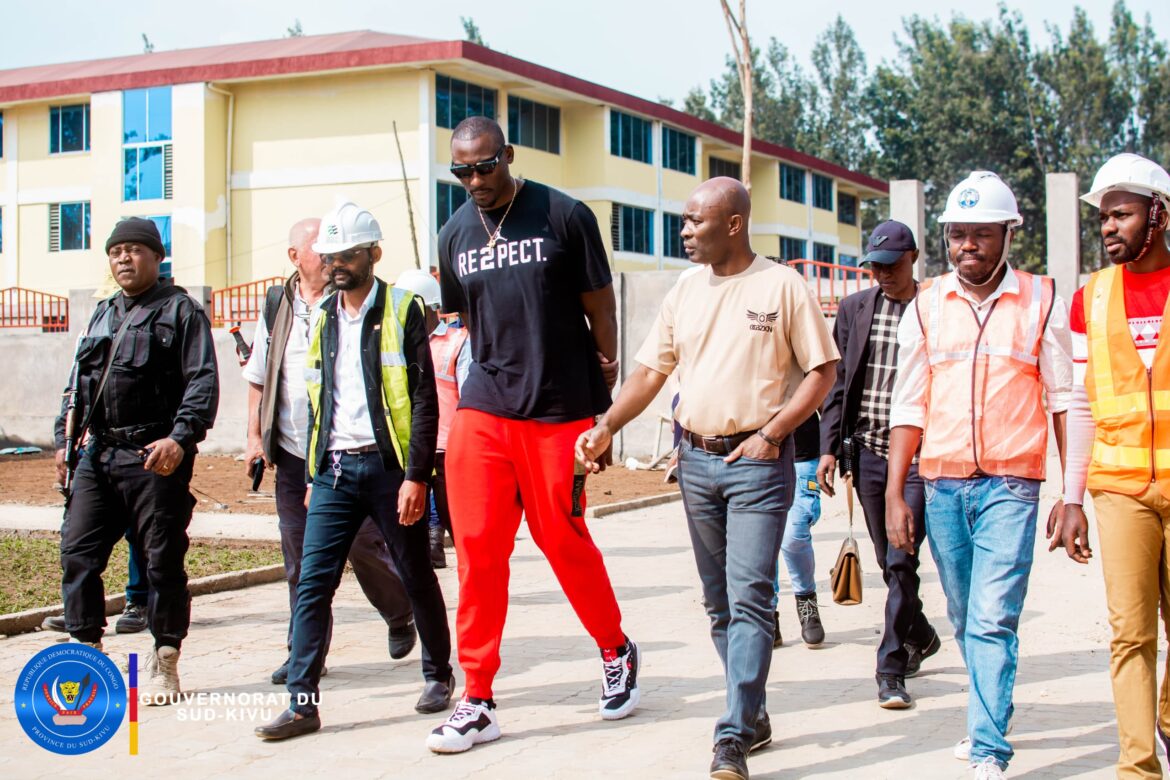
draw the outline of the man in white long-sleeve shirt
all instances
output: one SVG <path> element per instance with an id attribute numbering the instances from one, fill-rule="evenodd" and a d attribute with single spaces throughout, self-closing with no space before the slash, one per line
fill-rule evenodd
<path id="1" fill-rule="evenodd" d="M 1157 164 L 1133 154 L 1120 154 L 1104 163 L 1084 200 L 1099 209 L 1100 231 L 1109 267 L 1095 273 L 1073 299 L 1071 320 L 1075 380 L 1070 408 L 1063 522 L 1051 548 L 1062 543 L 1071 559 L 1086 564 L 1092 554 L 1087 541 L 1088 525 L 1082 507 L 1086 485 L 1094 499 L 1111 628 L 1111 672 L 1120 743 L 1118 778 L 1161 778 L 1162 770 L 1155 748 L 1155 728 L 1170 751 L 1170 688 L 1165 681 L 1157 699 L 1158 610 L 1170 607 L 1170 348 L 1161 336 L 1170 313 L 1170 249 L 1166 247 L 1167 209 L 1170 204 L 1170 175 Z"/>
<path id="2" fill-rule="evenodd" d="M 968 735 L 955 746 L 955 756 L 969 761 L 977 780 L 1000 779 L 1014 753 L 1006 737 L 1013 711 L 1012 696 L 1018 656 L 1018 627 L 1031 569 L 1040 488 L 1045 476 L 1050 411 L 1059 449 L 1063 450 L 1063 416 L 1067 407 L 1072 371 L 1066 306 L 1054 293 L 1052 280 L 1011 269 L 1006 263 L 1014 231 L 1022 222 L 1013 193 L 995 173 L 974 172 L 951 192 L 941 221 L 953 272 L 926 282 L 899 324 L 899 371 L 892 400 L 886 523 L 890 544 L 913 555 L 913 516 L 904 499 L 905 478 L 920 442 L 919 471 L 924 480 L 927 534 L 947 599 L 948 615 L 970 676 Z"/>

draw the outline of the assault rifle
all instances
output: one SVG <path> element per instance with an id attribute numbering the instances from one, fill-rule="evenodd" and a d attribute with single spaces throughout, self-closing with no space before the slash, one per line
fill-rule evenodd
<path id="1" fill-rule="evenodd" d="M 63 484 L 58 487 L 59 491 L 68 499 L 70 495 L 74 476 L 78 462 L 79 449 L 78 445 L 84 432 L 77 429 L 79 425 L 77 404 L 79 367 L 75 362 L 72 373 L 70 384 L 64 393 L 65 405 L 64 435 L 65 463 L 65 473 Z"/>

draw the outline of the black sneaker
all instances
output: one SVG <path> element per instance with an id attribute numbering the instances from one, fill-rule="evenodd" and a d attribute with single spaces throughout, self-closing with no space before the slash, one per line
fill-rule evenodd
<path id="1" fill-rule="evenodd" d="M 115 627 L 117 634 L 125 634 L 142 632 L 148 627 L 147 614 L 147 606 L 127 602 L 123 614 L 116 621 Z"/>
<path id="2" fill-rule="evenodd" d="M 772 730 L 769 717 L 766 710 L 761 709 L 756 724 L 755 733 L 752 742 L 747 751 L 750 754 L 760 750 L 772 742 Z"/>
<path id="3" fill-rule="evenodd" d="M 814 593 L 807 596 L 796 596 L 796 607 L 801 626 L 801 636 L 807 647 L 817 647 L 824 642 L 825 634 L 819 613 L 816 594 Z"/>
<path id="4" fill-rule="evenodd" d="M 879 706 L 885 709 L 906 709 L 912 706 L 912 698 L 905 687 L 904 678 L 897 675 L 879 674 L 875 676 L 878 684 L 878 700 Z"/>
<path id="5" fill-rule="evenodd" d="M 65 625 L 65 620 L 63 615 L 53 616 L 45 618 L 41 626 L 42 630 L 45 630 L 64 633 L 66 632 Z"/>
<path id="6" fill-rule="evenodd" d="M 937 653 L 941 647 L 941 639 L 935 631 L 930 641 L 924 646 L 920 646 L 912 642 L 907 641 L 904 645 L 908 655 L 905 677 L 909 678 L 915 676 L 919 673 L 923 661 Z"/>
<path id="7" fill-rule="evenodd" d="M 599 713 L 604 720 L 615 720 L 624 718 L 632 712 L 640 701 L 640 693 L 637 683 L 637 676 L 640 659 L 639 651 L 635 643 L 627 637 L 625 645 L 618 648 L 602 650 L 603 672 L 603 691 L 599 703 Z"/>
<path id="8" fill-rule="evenodd" d="M 773 648 L 775 649 L 783 646 L 783 640 L 780 627 L 780 624 L 778 611 L 773 612 L 774 633 Z"/>
<path id="9" fill-rule="evenodd" d="M 713 749 L 714 758 L 711 764 L 709 777 L 713 780 L 748 780 L 749 776 L 744 749 L 740 742 L 732 738 L 726 738 L 717 742 Z"/>

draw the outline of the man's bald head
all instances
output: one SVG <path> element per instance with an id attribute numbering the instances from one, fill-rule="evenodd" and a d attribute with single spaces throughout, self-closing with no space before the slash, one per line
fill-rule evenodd
<path id="1" fill-rule="evenodd" d="M 319 230 L 320 218 L 304 218 L 297 222 L 290 228 L 288 240 L 288 247 L 299 252 L 309 247 L 315 240 Z"/>
<path id="2" fill-rule="evenodd" d="M 692 194 L 692 198 L 699 198 L 706 207 L 718 209 L 726 217 L 737 215 L 741 217 L 745 225 L 750 217 L 751 209 L 751 202 L 749 194 L 741 182 L 736 179 L 728 177 L 716 177 L 701 183 Z"/>
<path id="3" fill-rule="evenodd" d="M 684 210 L 682 235 L 685 252 L 692 261 L 706 265 L 719 266 L 737 259 L 741 260 L 752 255 L 748 232 L 751 204 L 747 191 L 739 181 L 728 177 L 717 177 L 703 182 L 691 193 Z"/>
<path id="4" fill-rule="evenodd" d="M 501 127 L 496 121 L 488 117 L 478 115 L 465 118 L 455 128 L 452 135 L 452 141 L 473 141 L 485 136 L 489 137 L 493 147 L 498 148 L 505 145 L 506 141 Z"/>
<path id="5" fill-rule="evenodd" d="M 323 287 L 326 279 L 325 268 L 319 255 L 312 248 L 312 244 L 317 239 L 321 219 L 317 218 L 305 218 L 297 222 L 290 228 L 289 237 L 288 255 L 290 260 L 300 273 L 302 279 L 307 281 L 315 287 L 319 284 Z"/>

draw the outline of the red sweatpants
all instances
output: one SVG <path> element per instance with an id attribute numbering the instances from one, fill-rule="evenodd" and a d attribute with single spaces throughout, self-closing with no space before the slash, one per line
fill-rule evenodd
<path id="1" fill-rule="evenodd" d="M 616 648 L 624 643 L 620 611 L 600 552 L 592 540 L 582 517 L 572 517 L 573 446 L 577 437 L 592 424 L 588 419 L 567 423 L 548 423 L 504 418 L 474 410 L 458 409 L 453 422 L 446 457 L 448 495 L 457 554 L 460 591 L 456 625 L 459 662 L 466 677 L 466 695 L 490 699 L 493 679 L 500 666 L 500 646 L 508 603 L 509 560 L 523 510 L 533 539 L 545 555 L 576 614 L 600 648 Z"/>

